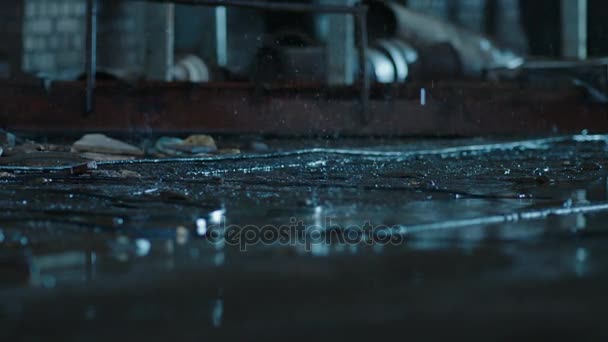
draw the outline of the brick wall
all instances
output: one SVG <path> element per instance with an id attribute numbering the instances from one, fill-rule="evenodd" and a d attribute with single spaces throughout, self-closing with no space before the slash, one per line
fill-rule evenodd
<path id="1" fill-rule="evenodd" d="M 85 35 L 85 19 L 86 5 L 84 0 L 24 0 L 23 32 L 23 58 L 22 63 L 23 71 L 34 74 L 40 74 L 55 78 L 71 77 L 83 70 Z"/>
<path id="2" fill-rule="evenodd" d="M 22 28 L 23 8 L 21 5 L 23 0 L 0 0 L 0 7 L 0 64 L 2 64 L 2 76 L 6 76 L 15 75 L 21 68 L 22 33 Z"/>
<path id="3" fill-rule="evenodd" d="M 86 21 L 86 0 L 0 0 L 0 11 L 0 65 L 8 64 L 13 75 L 20 72 L 57 79 L 73 78 L 83 72 L 84 64 Z M 98 65 L 100 69 L 116 71 L 122 74 L 141 73 L 145 58 L 145 33 L 143 4 L 108 0 L 100 2 L 98 45 Z"/>

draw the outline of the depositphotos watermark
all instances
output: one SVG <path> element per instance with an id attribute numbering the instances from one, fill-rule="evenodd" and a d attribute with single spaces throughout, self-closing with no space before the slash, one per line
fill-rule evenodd
<path id="1" fill-rule="evenodd" d="M 221 223 L 207 226 L 203 233 L 211 243 L 239 247 L 241 251 L 246 251 L 248 247 L 260 245 L 303 246 L 310 249 L 311 246 L 321 244 L 361 246 L 378 246 L 399 245 L 404 242 L 404 236 L 398 233 L 399 227 L 395 226 L 375 225 L 368 221 L 359 226 L 351 225 L 344 227 L 333 223 L 332 218 L 326 218 L 323 225 L 306 225 L 302 220 L 292 217 L 287 225 L 227 225 L 223 219 Z"/>

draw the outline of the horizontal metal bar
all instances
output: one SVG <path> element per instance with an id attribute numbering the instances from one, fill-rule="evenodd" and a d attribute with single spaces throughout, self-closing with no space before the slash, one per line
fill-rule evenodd
<path id="1" fill-rule="evenodd" d="M 127 0 L 130 1 L 136 1 L 169 3 L 190 5 L 199 6 L 224 6 L 246 8 L 267 11 L 311 12 L 357 14 L 367 11 L 367 6 L 361 5 L 355 6 L 333 5 L 310 4 L 304 3 L 289 3 L 267 2 L 252 0 Z"/>
<path id="2" fill-rule="evenodd" d="M 511 82 L 490 85 L 482 82 L 452 82 L 414 83 L 398 87 L 376 87 L 374 92 L 387 94 L 392 99 L 372 98 L 369 104 L 369 124 L 361 125 L 361 114 L 358 110 L 358 89 L 354 87 L 323 88 L 319 85 L 289 86 L 270 85 L 261 92 L 256 91 L 255 85 L 244 83 L 215 83 L 195 85 L 188 83 L 140 82 L 135 86 L 118 82 L 98 82 L 96 89 L 96 116 L 83 117 L 81 107 L 82 82 L 54 82 L 49 91 L 37 82 L 18 82 L 0 81 L 0 126 L 15 131 L 39 131 L 42 126 L 46 133 L 56 132 L 64 135 L 69 131 L 133 132 L 156 132 L 181 134 L 203 131 L 212 134 L 265 134 L 283 136 L 292 135 L 421 136 L 537 135 L 550 135 L 557 131 L 561 133 L 576 133 L 586 129 L 591 133 L 608 131 L 607 105 L 589 103 L 585 90 L 577 87 L 560 87 L 553 89 Z M 420 106 L 420 88 L 428 89 L 426 106 Z"/>

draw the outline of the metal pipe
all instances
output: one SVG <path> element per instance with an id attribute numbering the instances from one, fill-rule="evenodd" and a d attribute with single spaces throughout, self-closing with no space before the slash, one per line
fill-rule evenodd
<path id="1" fill-rule="evenodd" d="M 146 57 L 145 70 L 147 78 L 153 80 L 172 81 L 172 70 L 175 62 L 174 57 L 175 43 L 174 45 L 175 27 L 175 9 L 173 4 L 153 4 L 145 8 L 146 19 L 145 23 L 147 34 L 145 35 L 146 43 Z"/>
<path id="2" fill-rule="evenodd" d="M 361 101 L 363 122 L 368 123 L 369 104 L 371 83 L 366 57 L 368 48 L 368 38 L 367 15 L 367 9 L 361 11 L 357 13 L 359 37 L 359 61 L 360 65 L 359 69 L 360 73 Z M 363 5 L 359 4 L 355 7 L 363 7 Z"/>
<path id="3" fill-rule="evenodd" d="M 417 47 L 439 46 L 448 44 L 458 52 L 463 73 L 466 77 L 477 78 L 483 77 L 485 71 L 490 69 L 501 68 L 515 69 L 523 64 L 524 58 L 508 49 L 503 48 L 487 37 L 481 34 L 468 31 L 452 24 L 411 10 L 403 5 L 387 0 L 377 0 L 370 3 L 372 16 L 376 16 L 369 21 L 385 23 L 386 27 L 390 28 L 389 32 L 382 32 L 382 36 L 397 37 L 401 38 Z"/>
<path id="4" fill-rule="evenodd" d="M 227 8 L 224 6 L 219 6 L 215 8 L 216 43 L 216 53 L 217 65 L 221 67 L 228 67 L 228 25 Z"/>
<path id="5" fill-rule="evenodd" d="M 97 39 L 97 23 L 98 7 L 97 0 L 87 0 L 87 21 L 86 44 L 85 68 L 86 76 L 85 114 L 89 114 L 93 112 L 94 108 L 94 95 L 96 72 Z"/>
<path id="6" fill-rule="evenodd" d="M 358 55 L 356 43 L 358 37 L 357 28 L 358 22 L 356 16 L 346 14 L 342 15 L 320 15 L 317 19 L 317 26 L 319 38 L 325 43 L 326 51 L 326 62 L 327 68 L 326 79 L 328 86 L 351 86 L 357 82 L 359 73 L 356 64 L 358 60 Z M 316 0 L 316 4 L 335 4 L 352 6 L 356 4 L 356 0 Z"/>
<path id="7" fill-rule="evenodd" d="M 587 0 L 561 0 L 562 24 L 562 53 L 563 57 L 583 60 L 587 58 L 587 19 L 588 5 Z"/>

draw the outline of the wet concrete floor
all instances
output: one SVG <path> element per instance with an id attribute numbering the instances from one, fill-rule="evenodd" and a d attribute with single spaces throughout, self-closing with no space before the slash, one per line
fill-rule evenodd
<path id="1" fill-rule="evenodd" d="M 25 169 L 13 164 L 0 169 L 0 340 L 37 340 L 51 336 L 66 341 L 99 341 L 120 338 L 142 340 L 197 340 L 216 337 L 240 339 L 370 339 L 390 333 L 403 338 L 430 339 L 461 338 L 511 340 L 516 338 L 603 339 L 607 334 L 603 322 L 607 306 L 608 264 L 608 183 L 607 136 L 583 135 L 533 140 L 455 140 L 332 142 L 318 143 L 277 141 L 267 153 L 182 160 L 152 160 L 102 163 L 90 174 L 72 175 L 59 169 Z"/>

